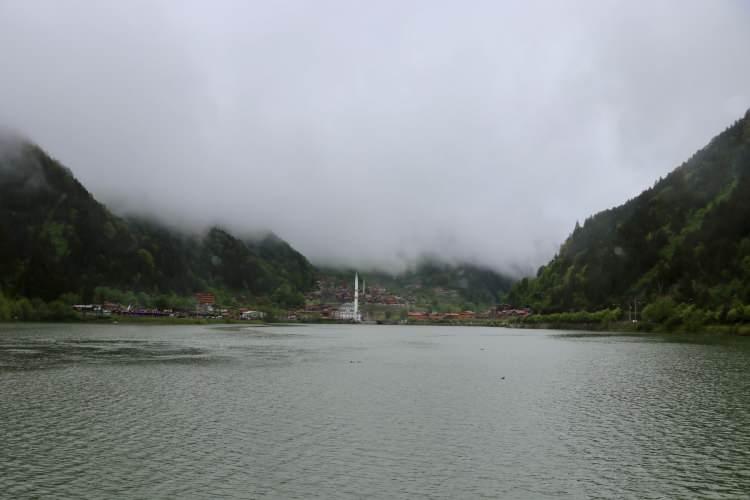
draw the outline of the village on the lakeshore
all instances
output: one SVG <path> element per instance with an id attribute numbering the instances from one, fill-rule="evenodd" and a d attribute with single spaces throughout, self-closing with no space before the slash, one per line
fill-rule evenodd
<path id="1" fill-rule="evenodd" d="M 421 323 L 433 322 L 462 323 L 478 321 L 519 319 L 527 317 L 532 313 L 531 309 L 504 304 L 497 304 L 481 311 L 463 310 L 432 310 L 429 306 L 419 305 L 416 293 L 423 287 L 419 284 L 407 285 L 405 293 L 397 294 L 378 284 L 368 287 L 365 282 L 358 286 L 358 276 L 354 281 L 354 286 L 345 280 L 323 277 L 316 282 L 315 289 L 305 294 L 305 306 L 299 308 L 277 311 L 274 320 L 298 322 L 312 322 Z M 120 316 L 129 317 L 159 317 L 254 321 L 263 321 L 269 319 L 269 310 L 262 307 L 231 307 L 220 304 L 213 292 L 201 292 L 194 295 L 195 308 L 188 310 L 149 308 L 111 302 L 73 305 L 74 309 L 85 316 L 106 317 Z M 457 296 L 457 291 L 434 286 L 429 292 L 438 297 L 453 298 Z"/>

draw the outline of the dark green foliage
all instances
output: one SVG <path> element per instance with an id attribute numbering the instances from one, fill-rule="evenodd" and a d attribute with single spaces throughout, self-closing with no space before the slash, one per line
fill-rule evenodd
<path id="1" fill-rule="evenodd" d="M 48 310 L 35 316 L 57 316 L 61 311 L 58 304 L 70 305 L 71 295 L 83 301 L 106 300 L 128 303 L 140 303 L 132 293 L 139 293 L 144 306 L 181 303 L 177 297 L 208 289 L 225 290 L 248 299 L 271 295 L 282 286 L 287 286 L 292 296 L 310 288 L 314 282 L 314 269 L 304 257 L 275 235 L 244 241 L 219 228 L 213 228 L 203 235 L 189 235 L 143 219 L 123 219 L 115 216 L 93 198 L 71 173 L 35 146 L 23 143 L 9 144 L 0 142 L 0 286 L 6 297 L 40 297 Z M 27 315 L 26 304 L 20 304 L 20 315 Z M 6 315 L 4 302 L 0 302 L 0 315 Z"/>
<path id="2" fill-rule="evenodd" d="M 0 293 L 0 321 L 6 321 L 12 319 L 12 315 L 13 313 L 12 309 L 13 303 L 5 297 L 1 291 Z"/>
<path id="3" fill-rule="evenodd" d="M 543 314 L 535 314 L 519 320 L 520 323 L 532 325 L 544 324 L 545 325 L 599 325 L 604 326 L 621 321 L 623 314 L 619 308 L 612 309 L 606 309 L 594 312 L 581 311 Z"/>
<path id="4" fill-rule="evenodd" d="M 61 300 L 57 300 L 47 303 L 37 298 L 30 300 L 24 297 L 14 300 L 7 297 L 0 293 L 0 321 L 18 320 L 25 321 L 66 321 L 79 318 L 72 308 Z"/>
<path id="5" fill-rule="evenodd" d="M 304 296 L 299 292 L 294 290 L 288 283 L 284 283 L 283 285 L 279 286 L 273 294 L 271 298 L 274 303 L 280 306 L 288 308 L 296 308 L 304 306 L 305 300 Z"/>
<path id="6" fill-rule="evenodd" d="M 550 263 L 541 267 L 535 278 L 520 280 L 508 295 L 508 301 L 550 313 L 575 310 L 595 310 L 618 306 L 626 311 L 634 298 L 648 307 L 643 311 L 644 318 L 659 322 L 675 321 L 681 324 L 694 326 L 706 321 L 724 320 L 727 309 L 750 301 L 750 113 L 721 133 L 688 161 L 637 197 L 620 206 L 595 215 L 576 228 Z"/>
<path id="7" fill-rule="evenodd" d="M 269 233 L 259 240 L 246 240 L 246 244 L 255 250 L 258 256 L 270 265 L 273 270 L 273 275 L 276 279 L 280 278 L 298 291 L 310 289 L 315 283 L 315 271 L 305 257 L 273 233 Z M 268 277 L 270 287 L 272 278 Z"/>

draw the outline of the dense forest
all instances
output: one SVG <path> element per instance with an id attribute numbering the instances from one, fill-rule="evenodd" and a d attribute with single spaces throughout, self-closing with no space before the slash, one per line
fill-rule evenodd
<path id="1" fill-rule="evenodd" d="M 694 321 L 750 321 L 750 252 L 750 112 L 713 139 L 687 161 L 635 198 L 620 206 L 597 214 L 576 227 L 552 261 L 540 268 L 535 277 L 520 280 L 507 296 L 510 301 L 529 306 L 540 312 L 559 313 L 568 311 L 627 310 L 638 300 L 645 318 L 657 322 L 679 321 L 691 316 Z"/>
<path id="2" fill-rule="evenodd" d="M 0 143 L 0 293 L 7 300 L 35 300 L 45 302 L 104 299 L 111 299 L 123 294 L 134 296 L 145 306 L 151 301 L 176 302 L 198 291 L 213 290 L 227 297 L 241 297 L 248 302 L 264 298 L 282 306 L 299 304 L 303 300 L 302 293 L 314 286 L 315 270 L 306 258 L 272 233 L 261 237 L 240 239 L 217 226 L 201 234 L 185 234 L 150 220 L 122 218 L 114 215 L 82 186 L 69 171 L 36 146 L 13 138 L 4 138 Z"/>

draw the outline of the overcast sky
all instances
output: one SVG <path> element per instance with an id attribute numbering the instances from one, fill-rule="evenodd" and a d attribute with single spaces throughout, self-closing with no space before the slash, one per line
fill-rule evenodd
<path id="1" fill-rule="evenodd" d="M 238 232 L 271 228 L 316 262 L 399 268 L 424 253 L 485 264 L 500 270 L 528 269 L 550 259 L 578 220 L 631 198 L 688 157 L 750 108 L 750 3 L 742 1 L 577 2 L 369 1 L 103 2 L 0 0 L 0 123 L 19 130 L 68 166 L 96 197 L 116 209 L 152 213 L 169 222 L 196 228 L 219 222 Z"/>

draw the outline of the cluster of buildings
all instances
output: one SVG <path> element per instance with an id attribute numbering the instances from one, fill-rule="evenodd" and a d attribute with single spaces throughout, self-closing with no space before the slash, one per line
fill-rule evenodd
<path id="1" fill-rule="evenodd" d="M 117 304 L 117 303 L 106 302 L 102 304 L 79 304 L 71 306 L 74 310 L 86 316 L 108 317 L 113 315 L 124 316 L 163 317 L 188 317 L 190 315 L 182 311 L 176 311 L 171 309 L 146 308 L 137 306 Z"/>
<path id="2" fill-rule="evenodd" d="M 309 304 L 304 308 L 288 312 L 287 320 L 297 320 L 301 321 L 322 320 L 353 322 L 362 320 L 362 315 L 354 306 L 354 301 L 341 304 Z"/>
<path id="3" fill-rule="evenodd" d="M 473 311 L 451 312 L 446 313 L 432 312 L 409 312 L 407 316 L 410 321 L 469 321 L 477 319 L 491 320 L 500 319 L 519 319 L 524 318 L 533 313 L 529 308 L 516 308 L 507 304 L 503 304 L 477 314 Z"/>
<path id="4" fill-rule="evenodd" d="M 364 282 L 360 290 L 358 275 L 355 273 L 354 286 L 350 287 L 345 283 L 336 283 L 322 280 L 318 282 L 318 290 L 309 293 L 306 297 L 306 304 L 304 308 L 288 311 L 285 319 L 295 321 L 327 321 L 360 322 L 364 319 L 359 303 L 365 303 L 369 306 L 387 306 L 379 310 L 387 318 L 392 318 L 390 305 L 400 308 L 399 317 L 402 321 L 419 322 L 463 322 L 477 320 L 503 320 L 524 318 L 533 313 L 530 309 L 514 307 L 508 304 L 502 304 L 480 313 L 468 310 L 452 312 L 408 311 L 413 307 L 408 299 L 388 292 L 385 287 L 372 287 L 368 290 Z M 131 316 L 175 317 L 247 320 L 263 320 L 266 316 L 265 312 L 251 308 L 222 308 L 217 305 L 215 294 L 208 292 L 201 292 L 194 295 L 196 307 L 189 311 L 168 309 L 148 308 L 106 302 L 101 304 L 76 305 L 72 308 L 85 315 L 102 316 L 120 315 Z M 437 289 L 438 295 L 451 295 L 457 292 L 447 289 Z"/>
<path id="5" fill-rule="evenodd" d="M 348 282 L 323 278 L 317 282 L 317 289 L 305 295 L 306 301 L 310 303 L 332 304 L 353 303 L 355 297 L 354 290 Z M 382 305 L 402 307 L 407 307 L 409 302 L 408 298 L 395 294 L 389 292 L 385 287 L 375 286 L 367 287 L 366 282 L 362 281 L 362 288 L 357 291 L 357 300 L 373 305 Z"/>
<path id="6" fill-rule="evenodd" d="M 250 308 L 229 309 L 225 308 L 220 308 L 216 306 L 216 299 L 214 294 L 209 292 L 195 293 L 196 305 L 196 314 L 203 317 L 213 317 L 221 319 L 258 320 L 265 318 L 266 314 L 265 312 Z"/>
<path id="7" fill-rule="evenodd" d="M 341 281 L 323 278 L 317 282 L 317 289 L 306 294 L 306 308 L 289 312 L 288 320 L 326 320 L 352 322 L 361 322 L 366 315 L 361 311 L 359 304 L 366 304 L 372 306 L 381 306 L 407 309 L 410 305 L 409 299 L 389 292 L 385 287 L 379 286 L 368 287 L 364 281 L 360 290 L 358 276 L 355 272 L 354 286 L 350 287 L 345 281 Z"/>
<path id="8" fill-rule="evenodd" d="M 306 297 L 306 305 L 304 309 L 289 312 L 287 320 L 330 320 L 352 322 L 362 322 L 362 314 L 359 308 L 360 300 L 366 300 L 366 286 L 364 282 L 360 291 L 358 273 L 355 273 L 353 289 L 349 289 L 343 282 L 333 289 L 333 296 L 342 303 L 324 303 L 323 298 L 329 298 L 331 290 L 330 283 L 326 285 L 324 281 L 318 281 L 318 290 L 311 293 L 312 297 Z"/>
<path id="9" fill-rule="evenodd" d="M 457 312 L 434 312 L 413 310 L 415 299 L 390 293 L 385 287 L 375 286 L 368 288 L 363 281 L 361 290 L 358 286 L 358 278 L 355 273 L 354 287 L 349 286 L 346 282 L 328 279 L 320 279 L 317 290 L 307 294 L 305 308 L 289 312 L 287 319 L 301 321 L 316 321 L 320 320 L 358 322 L 362 320 L 363 316 L 358 307 L 358 303 L 365 303 L 369 306 L 393 306 L 400 309 L 399 317 L 403 320 L 414 322 L 426 322 L 449 321 L 462 322 L 476 320 L 505 320 L 513 318 L 524 318 L 533 312 L 527 308 L 517 308 L 507 304 L 502 304 L 480 313 L 468 310 Z M 429 289 L 431 293 L 442 299 L 456 301 L 460 298 L 456 290 L 439 287 Z M 418 283 L 406 287 L 415 292 L 424 286 Z M 386 318 L 393 318 L 389 312 Z M 383 307 L 378 314 L 383 315 Z M 371 317 L 364 319 L 377 319 Z"/>
<path id="10" fill-rule="evenodd" d="M 522 307 L 518 308 L 508 304 L 502 304 L 488 311 L 490 319 L 503 319 L 524 318 L 532 314 L 532 310 L 530 308 Z"/>
<path id="11" fill-rule="evenodd" d="M 194 294 L 196 305 L 195 310 L 177 310 L 169 308 L 151 308 L 107 302 L 100 304 L 80 304 L 72 306 L 74 310 L 86 316 L 106 317 L 114 316 L 159 317 L 195 318 L 251 320 L 262 320 L 265 316 L 265 312 L 249 308 L 231 309 L 217 306 L 214 294 L 209 292 L 203 292 Z"/>
<path id="12" fill-rule="evenodd" d="M 470 311 L 466 311 L 455 313 L 424 312 L 423 312 L 413 311 L 415 312 L 409 312 L 407 316 L 409 321 L 462 321 L 473 320 L 477 318 L 476 312 Z"/>

